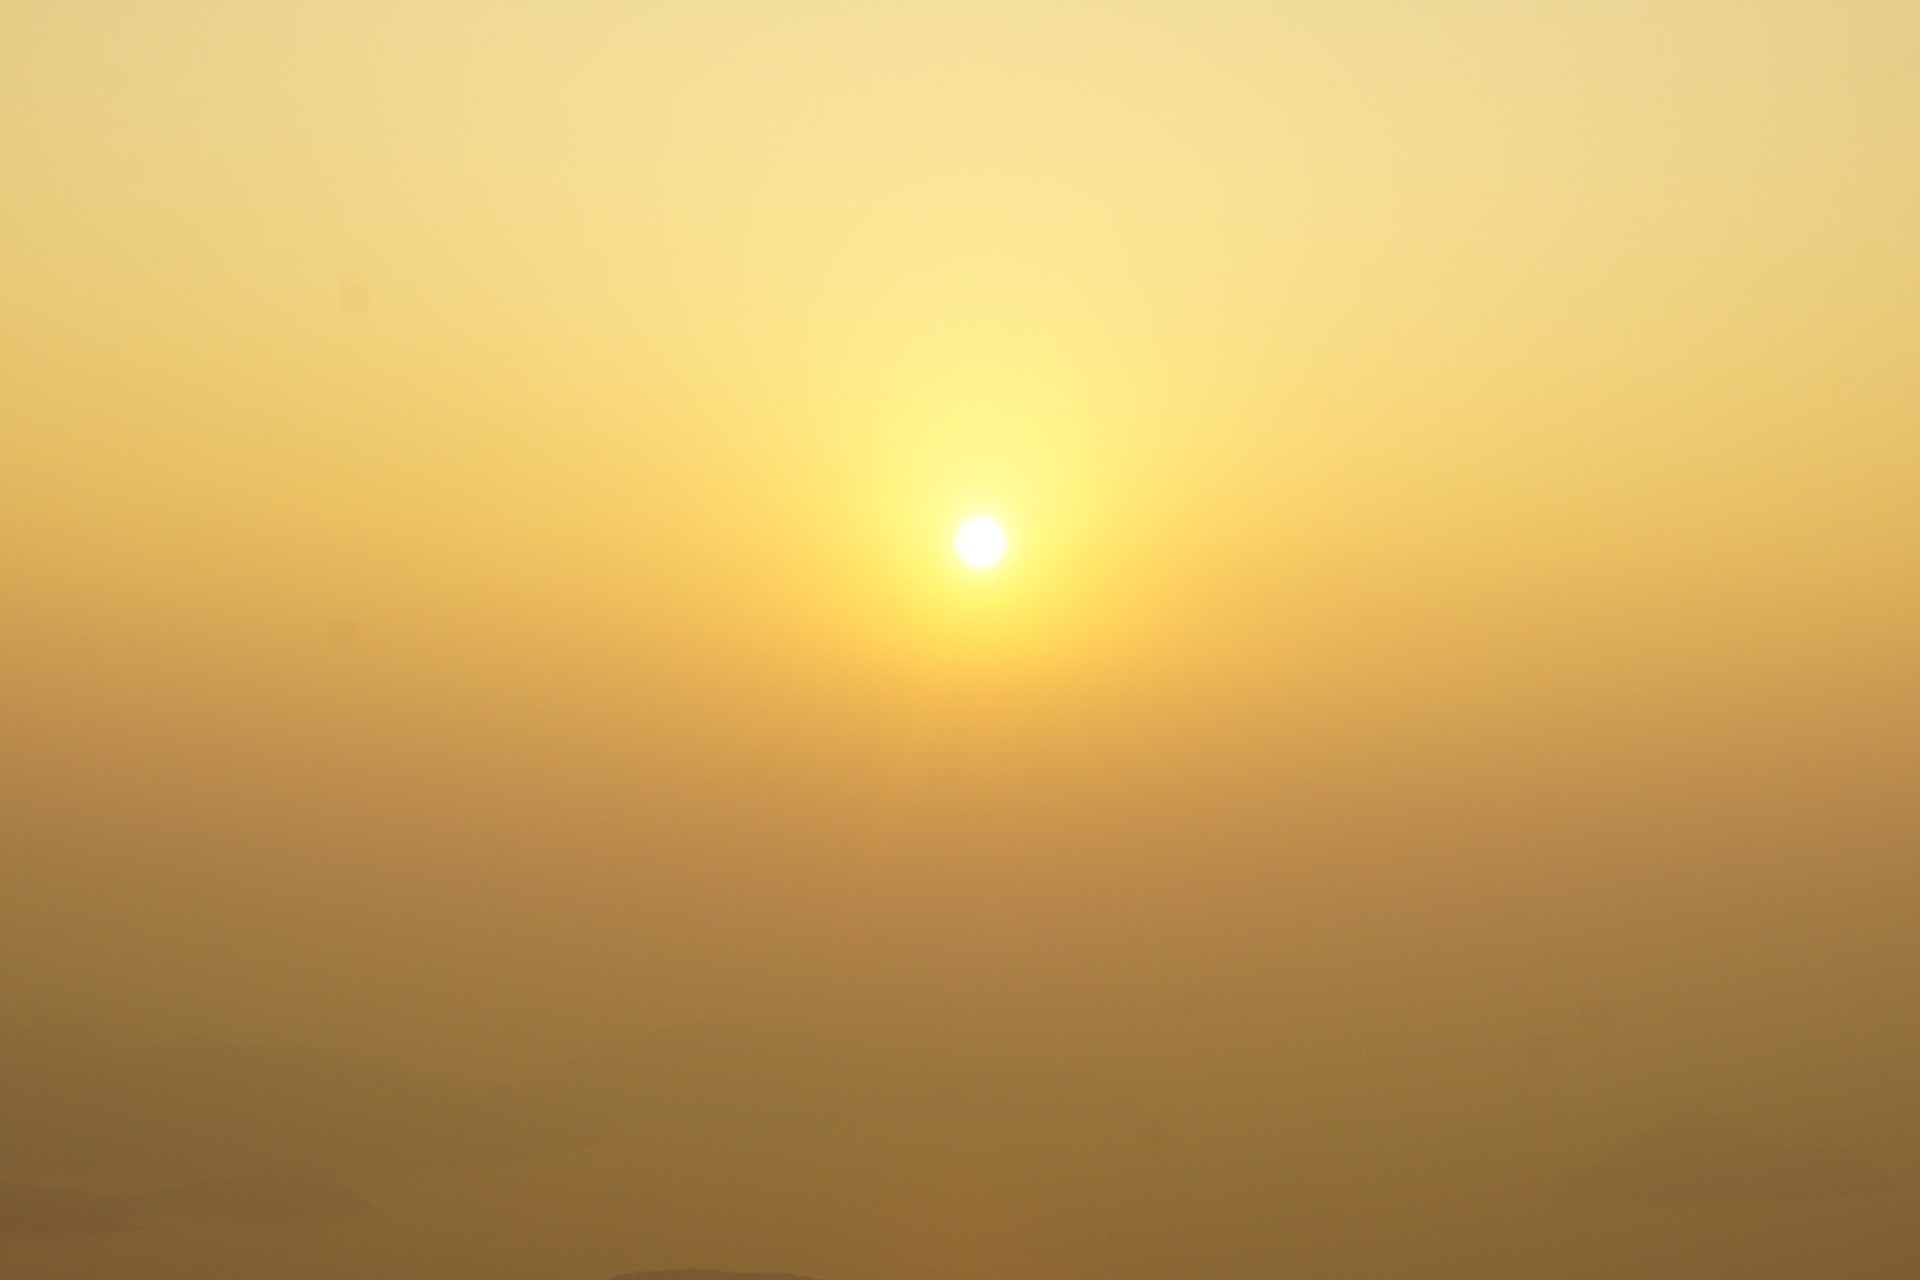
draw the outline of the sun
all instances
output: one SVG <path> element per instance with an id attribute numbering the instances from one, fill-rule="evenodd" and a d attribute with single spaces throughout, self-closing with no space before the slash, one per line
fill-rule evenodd
<path id="1" fill-rule="evenodd" d="M 955 538 L 955 550 L 961 561 L 972 570 L 981 571 L 994 567 L 1004 559 L 1009 545 L 1007 533 L 999 521 L 988 515 L 976 515 L 967 519 L 960 527 Z"/>

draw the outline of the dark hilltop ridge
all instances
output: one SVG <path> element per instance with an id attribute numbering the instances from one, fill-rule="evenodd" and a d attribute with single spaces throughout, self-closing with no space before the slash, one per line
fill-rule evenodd
<path id="1" fill-rule="evenodd" d="M 1696 1115 L 1679 1118 L 1639 1138 L 1608 1157 L 1575 1171 L 1561 1186 L 1564 1198 L 1577 1201 L 1653 1205 L 1793 1203 L 1850 1199 L 1896 1191 L 1898 1183 L 1878 1167 L 1851 1153 L 1825 1145 L 1787 1145 L 1768 1140 L 1713 1117 Z"/>

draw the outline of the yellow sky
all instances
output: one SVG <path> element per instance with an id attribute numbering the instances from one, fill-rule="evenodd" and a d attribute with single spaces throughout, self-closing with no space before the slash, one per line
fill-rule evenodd
<path id="1" fill-rule="evenodd" d="M 973 859 L 972 888 L 1174 856 L 1149 834 L 1219 833 L 1213 888 L 1393 793 L 1380 840 L 1411 830 L 1429 785 L 1499 826 L 1547 812 L 1568 825 L 1623 775 L 1658 807 L 1676 759 L 1699 771 L 1683 811 L 1759 795 L 1757 813 L 1910 834 L 1898 779 L 1914 743 L 1920 476 L 1920 9 L 1904 0 L 1539 4 L 1008 3 L 27 3 L 10 6 L 0 47 L 0 613 L 0 840 L 87 831 L 118 847 L 265 848 L 304 832 L 323 861 L 544 864 L 589 881 L 633 849 L 734 842 L 761 860 Z M 961 574 L 949 551 L 956 522 L 982 508 L 1007 519 L 1017 555 L 987 579 Z"/>

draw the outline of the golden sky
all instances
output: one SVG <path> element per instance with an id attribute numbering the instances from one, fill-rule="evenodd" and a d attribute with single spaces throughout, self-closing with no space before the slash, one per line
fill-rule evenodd
<path id="1" fill-rule="evenodd" d="M 1484 1265 L 1551 1173 L 1704 1102 L 1783 1142 L 1821 1133 L 1920 1185 L 1920 934 L 1920 5 L 1911 0 L 167 0 L 0 0 L 0 1037 L 20 1020 L 376 1054 L 466 1080 L 506 1080 L 637 1030 L 695 1021 L 780 1026 L 1074 1067 L 1127 1101 L 1127 1158 L 1038 1129 L 971 1171 L 945 1146 L 914 1167 L 879 1138 L 692 1140 L 665 1177 L 652 1150 L 372 1188 L 394 1212 L 325 1238 L 144 1233 L 19 1256 L 50 1278 L 173 1273 L 516 1278 L 608 1275 L 672 1253 L 866 1280 L 1049 1280 L 1299 1274 L 1648 1276 L 1609 1236 L 1563 1222 L 1566 1268 Z M 1833 1250 L 1909 1275 L 1920 1239 L 1873 1208 L 1755 1225 L 1742 1275 L 1825 1275 Z M 955 560 L 954 531 L 979 511 L 1004 521 L 1012 552 L 988 574 Z M 1642 1238 L 1646 1258 L 1731 1256 L 1693 1219 Z M 1474 1180 L 1496 1186 L 1481 1219 L 1445 1206 Z"/>
<path id="2" fill-rule="evenodd" d="M 1709 878 L 1750 832 L 1875 855 L 1912 839 L 1919 613 L 1920 9 L 1905 0 L 1540 4 L 988 3 L 34 3 L 9 6 L 0 69 L 0 830 L 39 936 L 14 945 L 77 1003 L 404 1040 L 419 1023 L 348 1001 L 340 972 L 284 956 L 287 988 L 227 995 L 186 935 L 203 926 L 280 954 L 244 921 L 261 893 L 334 930 L 372 884 L 447 885 L 465 919 L 533 912 L 476 951 L 473 969 L 539 955 L 523 1006 L 584 1026 L 613 995 L 563 983 L 556 938 L 615 953 L 611 884 L 645 922 L 740 910 L 798 949 L 797 906 L 829 920 L 951 917 L 903 971 L 1015 985 L 1029 925 L 1092 884 L 1083 929 L 1119 947 L 1129 903 L 1182 886 L 1198 932 L 1229 902 L 1355 857 L 1412 879 L 1522 857 L 1565 870 L 1663 848 Z M 912 947 L 877 934 L 768 996 L 740 966 L 614 984 L 638 1008 L 884 1006 L 867 986 Z M 214 886 L 97 971 L 58 963 L 86 882 L 133 867 L 156 883 Z M 467 970 L 413 951 L 396 922 L 339 963 L 460 987 Z M 993 575 L 964 574 L 949 540 L 973 510 L 1002 516 L 1015 552 Z M 1595 817 L 1666 835 L 1627 854 L 1595 833 Z"/>

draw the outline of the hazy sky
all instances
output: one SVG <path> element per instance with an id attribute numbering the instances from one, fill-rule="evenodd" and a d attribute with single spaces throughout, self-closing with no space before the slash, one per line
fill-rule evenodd
<path id="1" fill-rule="evenodd" d="M 1250 1080 L 1287 1044 L 1322 1063 L 1423 1061 L 1470 1096 L 1479 1059 L 1588 1021 L 1622 1028 L 1595 1129 L 1716 1095 L 1781 1121 L 1871 1133 L 1908 1065 L 1920 887 L 1920 361 L 1920 7 L 1907 0 L 1601 0 L 1595 3 L 855 3 L 10 0 L 0 15 L 0 1015 L 357 1047 L 489 1077 L 640 1027 L 697 1017 L 875 1029 Z M 991 575 L 961 570 L 949 540 L 974 510 L 1005 520 L 1014 554 Z M 1404 1100 L 1427 1089 L 1382 1067 L 1378 1088 Z M 1898 1154 L 1920 1170 L 1920 1109 Z"/>

